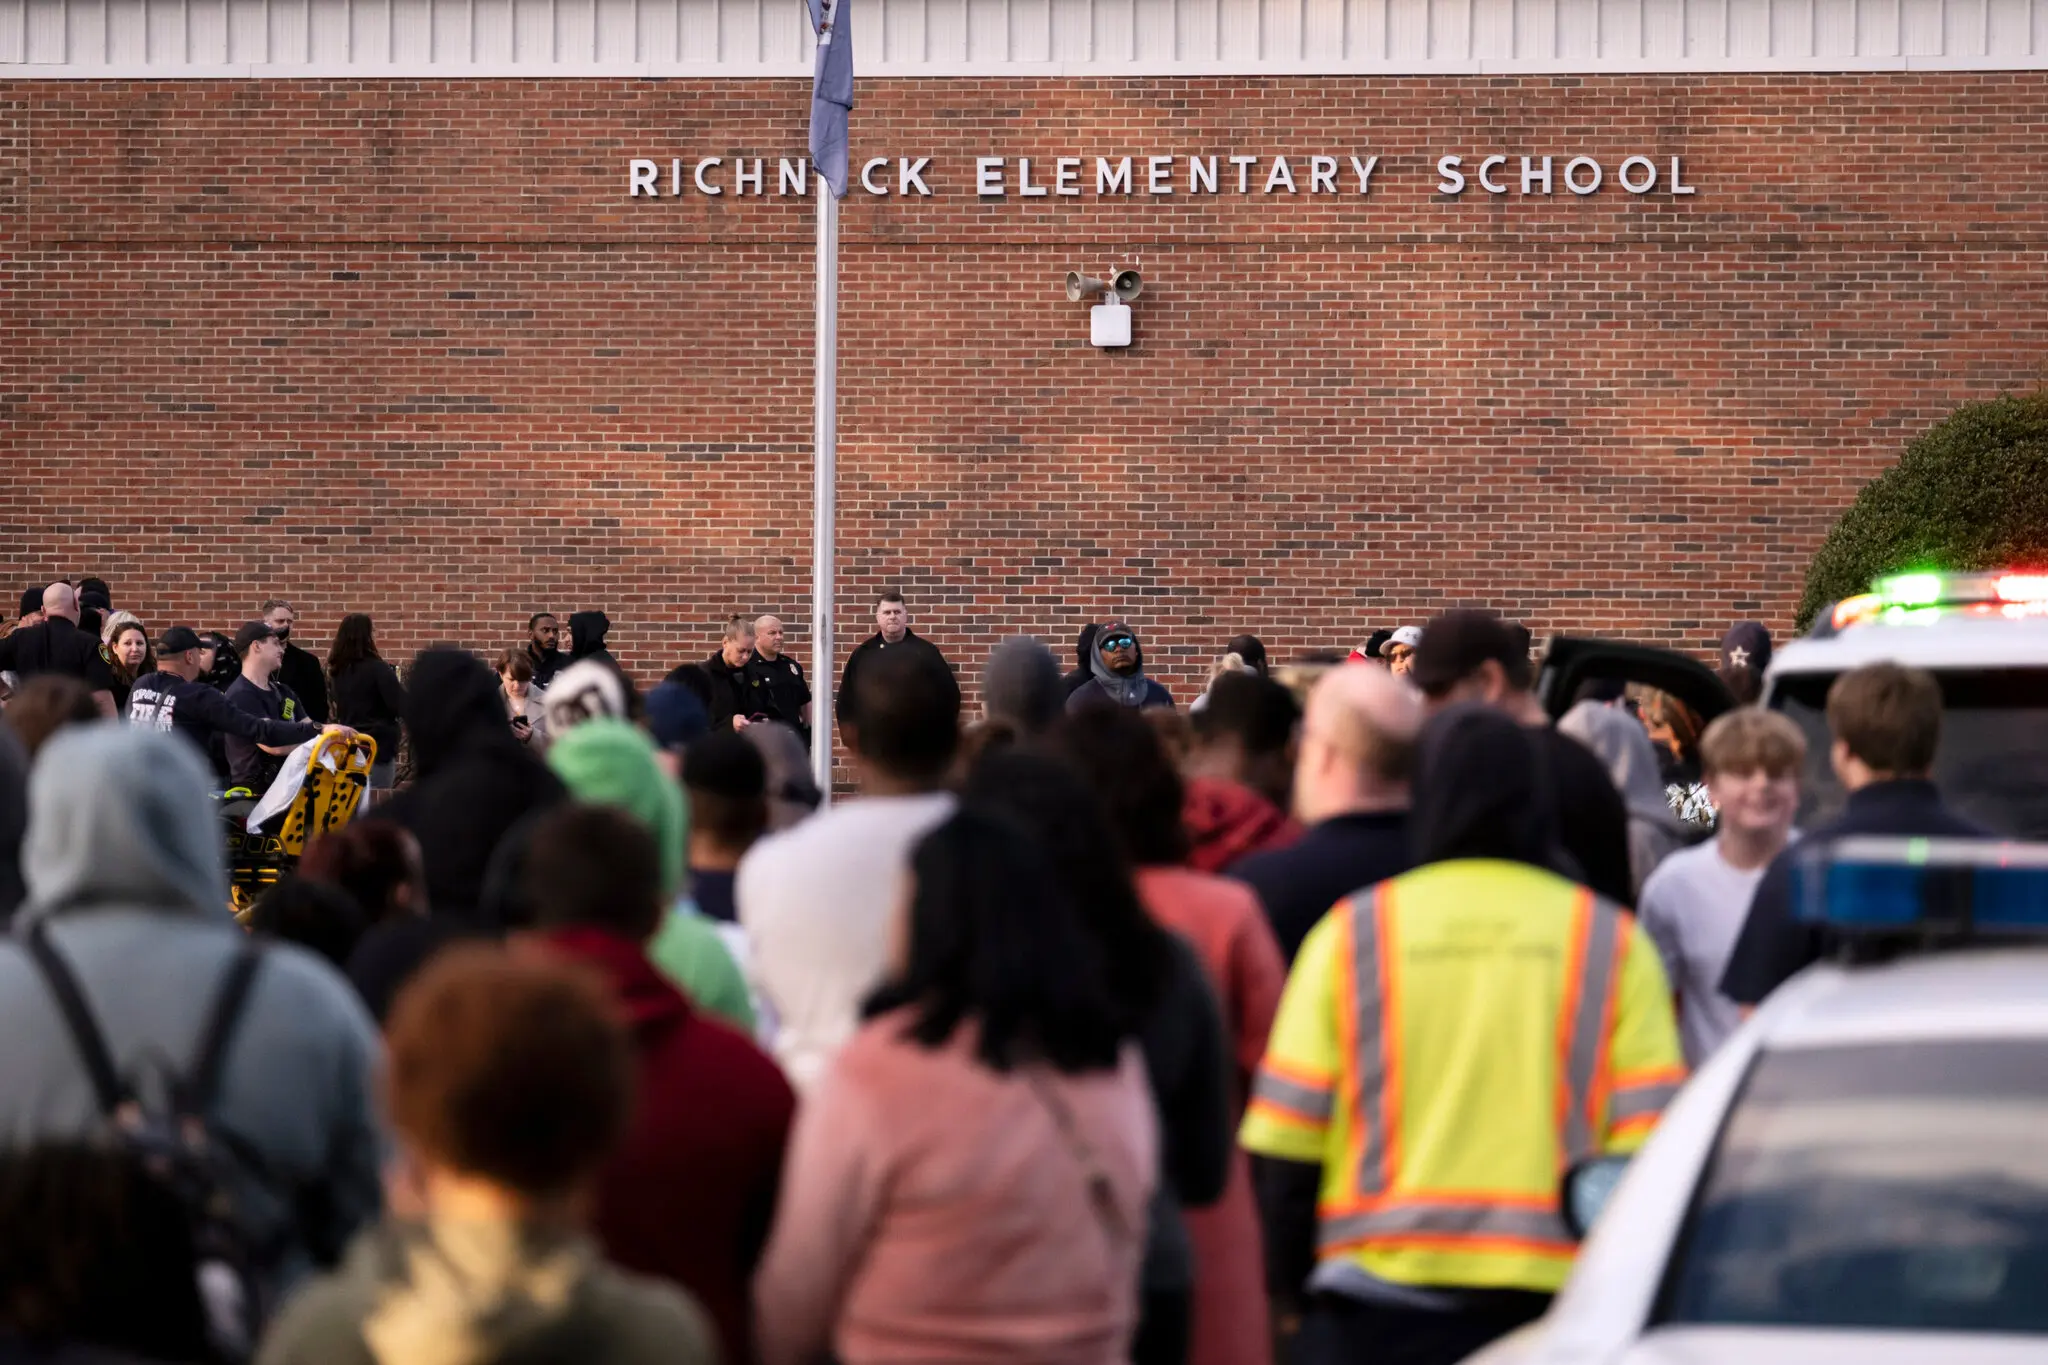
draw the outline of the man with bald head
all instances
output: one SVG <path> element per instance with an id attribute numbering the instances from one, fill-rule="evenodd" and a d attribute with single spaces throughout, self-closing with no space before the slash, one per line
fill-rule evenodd
<path id="1" fill-rule="evenodd" d="M 797 730 L 807 750 L 811 743 L 810 720 L 811 691 L 800 662 L 783 652 L 784 624 L 774 615 L 761 615 L 754 623 L 756 641 L 754 666 L 762 677 L 761 691 L 766 693 L 769 704 L 768 714 Z"/>
<path id="2" fill-rule="evenodd" d="M 75 591 L 68 582 L 58 581 L 45 588 L 42 599 L 42 622 L 19 629 L 0 641 L 0 671 L 12 671 L 24 679 L 44 672 L 79 678 L 91 691 L 103 717 L 115 715 L 113 695 L 114 680 L 110 666 L 100 651 L 98 639 L 79 628 L 79 605 Z"/>
<path id="3" fill-rule="evenodd" d="M 1290 847 L 1251 856 L 1233 865 L 1229 875 L 1250 885 L 1257 894 L 1290 964 L 1310 929 L 1343 897 L 1410 869 L 1406 824 L 1415 747 L 1424 718 L 1423 699 L 1405 681 L 1377 668 L 1341 668 L 1328 671 L 1311 693 L 1302 725 L 1293 785 L 1293 811 L 1308 831 Z"/>

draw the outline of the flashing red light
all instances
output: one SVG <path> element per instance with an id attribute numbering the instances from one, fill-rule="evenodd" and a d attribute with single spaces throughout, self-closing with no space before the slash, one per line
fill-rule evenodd
<path id="1" fill-rule="evenodd" d="M 1996 579 L 1995 590 L 2000 600 L 2006 602 L 2048 602 L 2048 574 L 2007 574 Z"/>

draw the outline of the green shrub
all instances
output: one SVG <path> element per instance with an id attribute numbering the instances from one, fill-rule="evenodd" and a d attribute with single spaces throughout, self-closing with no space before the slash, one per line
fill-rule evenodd
<path id="1" fill-rule="evenodd" d="M 1823 605 L 1867 590 L 1874 578 L 1896 571 L 1923 568 L 1969 571 L 2013 566 L 2048 567 L 2048 389 L 1965 405 L 1910 443 L 1898 463 L 1865 486 L 1828 535 L 1811 562 L 1796 620 L 1802 633 Z"/>

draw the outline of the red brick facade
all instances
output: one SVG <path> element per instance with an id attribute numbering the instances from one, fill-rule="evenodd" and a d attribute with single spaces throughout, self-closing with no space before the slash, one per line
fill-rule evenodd
<path id="1" fill-rule="evenodd" d="M 1183 699 L 1226 635 L 1254 628 L 1284 657 L 1478 600 L 1545 630 L 1606 631 L 1700 647 L 1740 615 L 1786 624 L 1807 556 L 1840 506 L 1918 430 L 1958 402 L 2041 380 L 2048 324 L 2048 75 L 867 81 L 853 125 L 854 156 L 928 157 L 932 198 L 848 198 L 844 242 L 839 658 L 864 633 L 876 588 L 903 585 L 924 632 L 972 671 L 1001 636 L 1027 630 L 1067 644 L 1079 620 L 1126 614 Z M 0 424 L 11 496 L 0 516 L 0 583 L 96 571 L 153 624 L 232 625 L 269 593 L 294 597 L 309 636 L 326 637 L 344 609 L 373 611 L 389 654 L 441 637 L 487 647 L 514 639 L 531 609 L 608 608 L 619 653 L 642 675 L 711 651 L 727 611 L 778 611 L 808 660 L 812 219 L 808 200 L 774 197 L 777 158 L 802 156 L 808 103 L 802 82 L 512 81 L 0 84 Z M 1515 191 L 1521 155 L 1600 158 L 1608 181 L 1596 195 L 1438 194 L 1437 157 L 1498 154 Z M 766 198 L 627 198 L 629 159 L 720 156 L 766 157 Z M 1099 352 L 1059 279 L 1117 263 L 1145 274 L 1131 350 Z M 1041 184 L 1062 154 L 1083 157 L 1078 197 L 977 196 L 975 156 L 1030 157 Z M 1692 196 L 1621 191 L 1615 169 L 1628 154 L 1681 158 Z M 1137 194 L 1095 195 L 1095 157 L 1133 157 Z M 1183 192 L 1191 154 L 1223 156 L 1224 194 Z M 1168 154 L 1174 195 L 1145 194 L 1146 156 Z M 1300 190 L 1260 192 L 1272 155 L 1288 155 Z M 1339 164 L 1335 193 L 1309 194 L 1307 157 Z M 1259 155 L 1248 194 L 1231 183 L 1230 153 Z M 1349 156 L 1382 158 L 1364 197 Z"/>

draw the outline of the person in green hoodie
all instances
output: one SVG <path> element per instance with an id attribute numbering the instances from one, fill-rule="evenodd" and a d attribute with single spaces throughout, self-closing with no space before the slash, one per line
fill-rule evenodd
<path id="1" fill-rule="evenodd" d="M 615 806 L 640 819 L 654 834 L 660 849 L 663 886 L 674 906 L 647 950 L 650 958 L 696 1005 L 753 1036 L 757 1022 L 745 979 L 714 926 L 686 896 L 689 809 L 682 789 L 661 768 L 652 742 L 638 728 L 622 720 L 600 717 L 573 727 L 555 740 L 545 759 L 579 803 Z"/>

